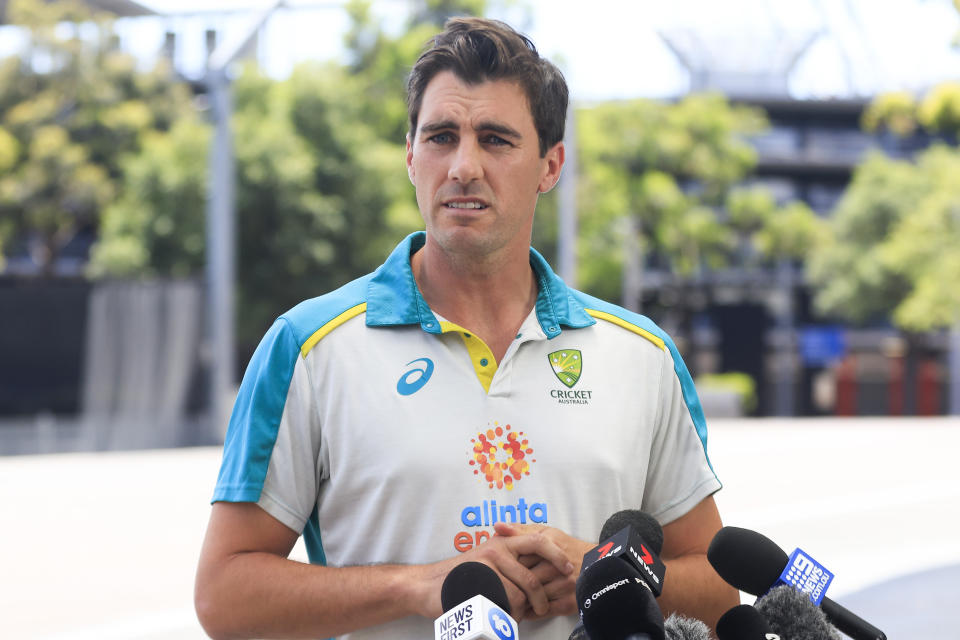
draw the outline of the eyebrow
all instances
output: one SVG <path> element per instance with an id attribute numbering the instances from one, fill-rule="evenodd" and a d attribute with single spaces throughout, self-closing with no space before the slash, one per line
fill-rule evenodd
<path id="1" fill-rule="evenodd" d="M 522 138 L 521 133 L 513 128 L 501 123 L 493 121 L 482 121 L 475 127 L 475 131 L 484 131 L 491 132 L 516 139 Z M 421 133 L 434 133 L 439 131 L 454 130 L 459 129 L 459 125 L 452 120 L 441 120 L 441 121 L 426 123 L 420 127 Z"/>

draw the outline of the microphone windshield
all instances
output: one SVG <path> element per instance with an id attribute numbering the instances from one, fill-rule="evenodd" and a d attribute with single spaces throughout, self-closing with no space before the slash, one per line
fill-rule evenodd
<path id="1" fill-rule="evenodd" d="M 788 556 L 776 543 L 761 534 L 747 529 L 727 526 L 720 529 L 711 541 L 707 553 L 708 560 L 719 575 L 729 584 L 742 591 L 755 595 L 764 594 L 773 585 L 778 582 L 780 575 L 788 561 Z"/>
<path id="2" fill-rule="evenodd" d="M 631 526 L 652 549 L 657 554 L 661 553 L 663 542 L 663 533 L 662 528 L 658 521 L 650 515 L 640 510 L 628 509 L 617 512 L 610 516 L 604 524 L 600 533 L 599 542 L 606 540 L 627 526 Z"/>
<path id="3" fill-rule="evenodd" d="M 679 615 L 674 613 L 667 618 L 664 624 L 665 640 L 711 640 L 710 631 L 706 624 L 699 620 Z"/>
<path id="4" fill-rule="evenodd" d="M 640 575 L 630 564 L 615 556 L 608 556 L 597 561 L 584 569 L 577 581 L 576 596 L 584 628 L 591 640 L 622 640 L 633 635 L 647 634 L 652 640 L 664 640 L 664 623 L 662 614 L 651 591 Z"/>
<path id="5" fill-rule="evenodd" d="M 511 610 L 504 586 L 500 578 L 492 568 L 482 563 L 470 561 L 459 564 L 452 569 L 444 580 L 441 589 L 441 600 L 443 611 L 447 612 L 473 597 L 479 595 L 486 598 L 510 615 Z"/>
<path id="6" fill-rule="evenodd" d="M 831 625 L 823 611 L 812 603 L 806 594 L 788 585 L 782 585 L 774 588 L 756 602 L 755 607 L 766 619 L 771 631 L 791 640 L 840 640 L 841 636 L 835 627 Z"/>
<path id="7" fill-rule="evenodd" d="M 768 622 L 760 612 L 751 605 L 742 604 L 732 608 L 722 615 L 718 621 L 716 629 L 719 640 L 780 640 L 774 634 L 770 634 Z"/>

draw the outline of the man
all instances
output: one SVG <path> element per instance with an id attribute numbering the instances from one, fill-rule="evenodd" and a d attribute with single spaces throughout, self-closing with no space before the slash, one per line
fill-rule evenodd
<path id="1" fill-rule="evenodd" d="M 538 56 L 531 43 L 502 23 L 478 19 L 453 19 L 414 66 L 408 86 L 407 168 L 427 230 L 407 238 L 377 271 L 327 295 L 302 303 L 278 319 L 250 361 L 228 429 L 224 459 L 197 574 L 196 603 L 201 622 L 212 637 L 426 638 L 441 611 L 440 588 L 450 568 L 469 559 L 487 563 L 501 576 L 524 640 L 565 638 L 576 623 L 574 589 L 582 555 L 594 545 L 605 518 L 622 508 L 642 508 L 663 522 L 667 578 L 660 605 L 713 623 L 738 597 L 707 565 L 705 549 L 721 523 L 712 495 L 720 486 L 705 456 L 705 426 L 689 375 L 670 339 L 647 319 L 567 288 L 529 244 L 537 197 L 557 184 L 564 161 L 563 126 L 567 104 L 567 87 L 558 69 Z M 302 533 L 312 565 L 286 559 Z"/>

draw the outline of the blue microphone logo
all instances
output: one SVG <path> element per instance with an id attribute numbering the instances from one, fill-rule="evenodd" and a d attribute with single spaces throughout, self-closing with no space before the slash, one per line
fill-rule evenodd
<path id="1" fill-rule="evenodd" d="M 415 367 L 402 375 L 398 381 L 396 387 L 397 391 L 400 395 L 407 396 L 414 394 L 422 388 L 430 379 L 434 370 L 434 363 L 428 358 L 418 358 L 406 364 L 408 366 L 418 363 L 423 363 L 422 366 Z"/>
<path id="2" fill-rule="evenodd" d="M 779 579 L 779 583 L 788 585 L 808 595 L 813 604 L 819 606 L 826 594 L 826 590 L 834 577 L 834 575 L 798 547 L 791 555 Z"/>
<path id="3" fill-rule="evenodd" d="M 506 613 L 496 607 L 491 607 L 488 611 L 488 620 L 490 625 L 494 632 L 500 640 L 515 640 L 516 636 L 513 625 Z"/>

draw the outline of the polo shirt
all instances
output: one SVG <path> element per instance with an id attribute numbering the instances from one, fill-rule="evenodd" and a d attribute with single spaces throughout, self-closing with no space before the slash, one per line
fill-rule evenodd
<path id="1" fill-rule="evenodd" d="M 536 303 L 499 363 L 482 340 L 433 312 L 420 294 L 410 267 L 410 255 L 425 244 L 424 232 L 408 235 L 381 267 L 335 291 L 300 304 L 278 318 L 253 355 L 242 382 L 227 431 L 222 464 L 213 501 L 254 501 L 283 524 L 303 535 L 311 563 L 341 566 L 383 563 L 417 564 L 434 562 L 467 551 L 490 537 L 497 520 L 548 525 L 592 542 L 611 513 L 627 508 L 642 509 L 666 525 L 721 488 L 706 455 L 706 426 L 692 380 L 671 338 L 649 319 L 567 287 L 533 248 L 529 259 L 539 287 Z M 432 621 L 413 617 L 345 636 L 353 640 L 371 638 L 422 639 L 432 632 Z M 520 635 L 526 640 L 567 637 L 577 621 L 575 616 L 521 624 Z"/>

